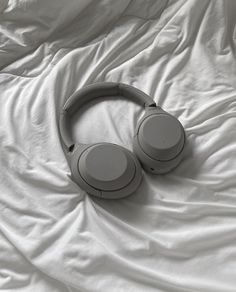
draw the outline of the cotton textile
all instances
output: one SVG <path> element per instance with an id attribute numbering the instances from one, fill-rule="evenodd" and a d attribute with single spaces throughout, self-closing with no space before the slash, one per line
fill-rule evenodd
<path id="1" fill-rule="evenodd" d="M 176 1 L 138 0 L 79 0 L 1 0 L 0 5 L 0 241 L 0 291 L 37 292 L 190 292 L 236 292 L 236 71 L 236 1 L 180 0 Z M 114 202 L 90 197 L 72 181 L 68 164 L 61 145 L 58 129 L 58 119 L 60 108 L 74 91 L 89 84 L 102 81 L 121 82 L 133 85 L 153 97 L 162 108 L 177 117 L 185 127 L 187 142 L 184 160 L 174 171 L 166 175 L 156 176 L 145 173 L 139 189 L 132 196 Z M 143 113 L 143 108 L 121 97 L 104 99 L 86 106 L 73 118 L 72 129 L 74 139 L 83 143 L 108 142 L 116 143 L 132 150 L 132 138 L 135 126 Z"/>

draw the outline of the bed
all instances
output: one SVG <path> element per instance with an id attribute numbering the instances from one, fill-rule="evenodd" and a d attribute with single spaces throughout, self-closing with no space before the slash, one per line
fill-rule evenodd
<path id="1" fill-rule="evenodd" d="M 146 0 L 79 0 L 1 0 L 0 5 L 0 243 L 0 291 L 35 292 L 189 292 L 236 292 L 236 76 L 236 2 L 232 0 L 225 1 L 189 0 L 168 1 Z M 169 174 L 157 176 L 143 173 L 143 180 L 139 188 L 132 196 L 119 200 L 104 200 L 89 196 L 74 183 L 61 144 L 58 129 L 58 115 L 63 104 L 74 91 L 89 84 L 103 81 L 122 82 L 136 87 L 153 97 L 157 104 L 178 118 L 185 127 L 187 140 L 185 156 L 181 164 Z M 73 118 L 73 138 L 85 143 L 113 142 L 132 150 L 132 139 L 136 123 L 144 113 L 141 107 L 125 99 L 108 98 L 87 106 Z"/>

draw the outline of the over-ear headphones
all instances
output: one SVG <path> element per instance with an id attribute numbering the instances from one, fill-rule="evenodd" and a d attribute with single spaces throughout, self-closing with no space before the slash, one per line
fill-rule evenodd
<path id="1" fill-rule="evenodd" d="M 141 91 L 131 86 L 125 84 L 105 82 L 92 84 L 77 91 L 66 101 L 60 113 L 59 128 L 66 155 L 69 162 L 73 180 L 84 190 L 90 194 L 101 198 L 114 199 L 125 197 L 134 192 L 138 187 L 141 181 L 142 175 L 141 164 L 145 170 L 154 174 L 163 174 L 168 172 L 177 166 L 183 157 L 183 152 L 185 144 L 185 134 L 184 129 L 179 120 L 156 105 L 152 98 Z M 70 119 L 73 114 L 86 103 L 99 97 L 105 97 L 107 96 L 123 96 L 140 104 L 145 107 L 145 114 L 138 123 L 135 132 L 133 143 L 134 154 L 130 151 L 121 146 L 110 143 L 82 144 L 73 142 L 70 130 Z"/>

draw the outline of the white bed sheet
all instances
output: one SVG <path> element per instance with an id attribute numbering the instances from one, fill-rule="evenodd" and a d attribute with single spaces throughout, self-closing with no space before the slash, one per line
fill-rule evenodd
<path id="1" fill-rule="evenodd" d="M 1 0 L 0 5 L 0 174 L 0 291 L 39 292 L 49 291 L 62 292 L 150 292 L 167 291 L 236 292 L 236 74 L 235 49 L 236 29 L 236 1 L 180 0 L 176 1 L 136 0 L 67 1 L 59 0 Z M 69 168 L 60 144 L 58 129 L 58 113 L 65 100 L 77 89 L 97 81 L 113 81 L 128 83 L 153 96 L 158 104 L 181 120 L 185 127 L 188 141 L 184 160 L 178 168 L 168 175 L 156 176 L 145 174 L 141 186 L 135 194 L 125 199 L 114 201 L 101 200 L 88 196 L 71 180 Z M 102 100 L 74 118 L 73 131 L 75 139 L 85 142 L 111 141 L 132 149 L 132 137 L 135 125 L 143 112 L 139 106 L 125 100 Z"/>

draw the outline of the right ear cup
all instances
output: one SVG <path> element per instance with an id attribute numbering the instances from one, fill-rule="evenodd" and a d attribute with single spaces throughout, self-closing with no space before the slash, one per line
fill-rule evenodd
<path id="1" fill-rule="evenodd" d="M 71 170 L 73 179 L 83 190 L 92 195 L 102 198 L 113 199 L 125 197 L 134 192 L 138 187 L 141 181 L 142 176 L 142 172 L 140 164 L 137 158 L 128 150 L 120 146 L 110 143 L 97 143 L 99 144 L 83 145 L 78 145 L 72 154 L 70 161 L 71 161 Z"/>
<path id="2" fill-rule="evenodd" d="M 183 152 L 185 143 L 185 134 L 184 129 L 180 122 L 173 116 L 164 111 L 159 107 L 155 108 L 149 108 L 136 128 L 133 147 L 135 153 L 139 159 L 145 170 L 155 174 L 163 174 L 168 172 L 177 166 L 180 162 L 183 156 Z"/>

